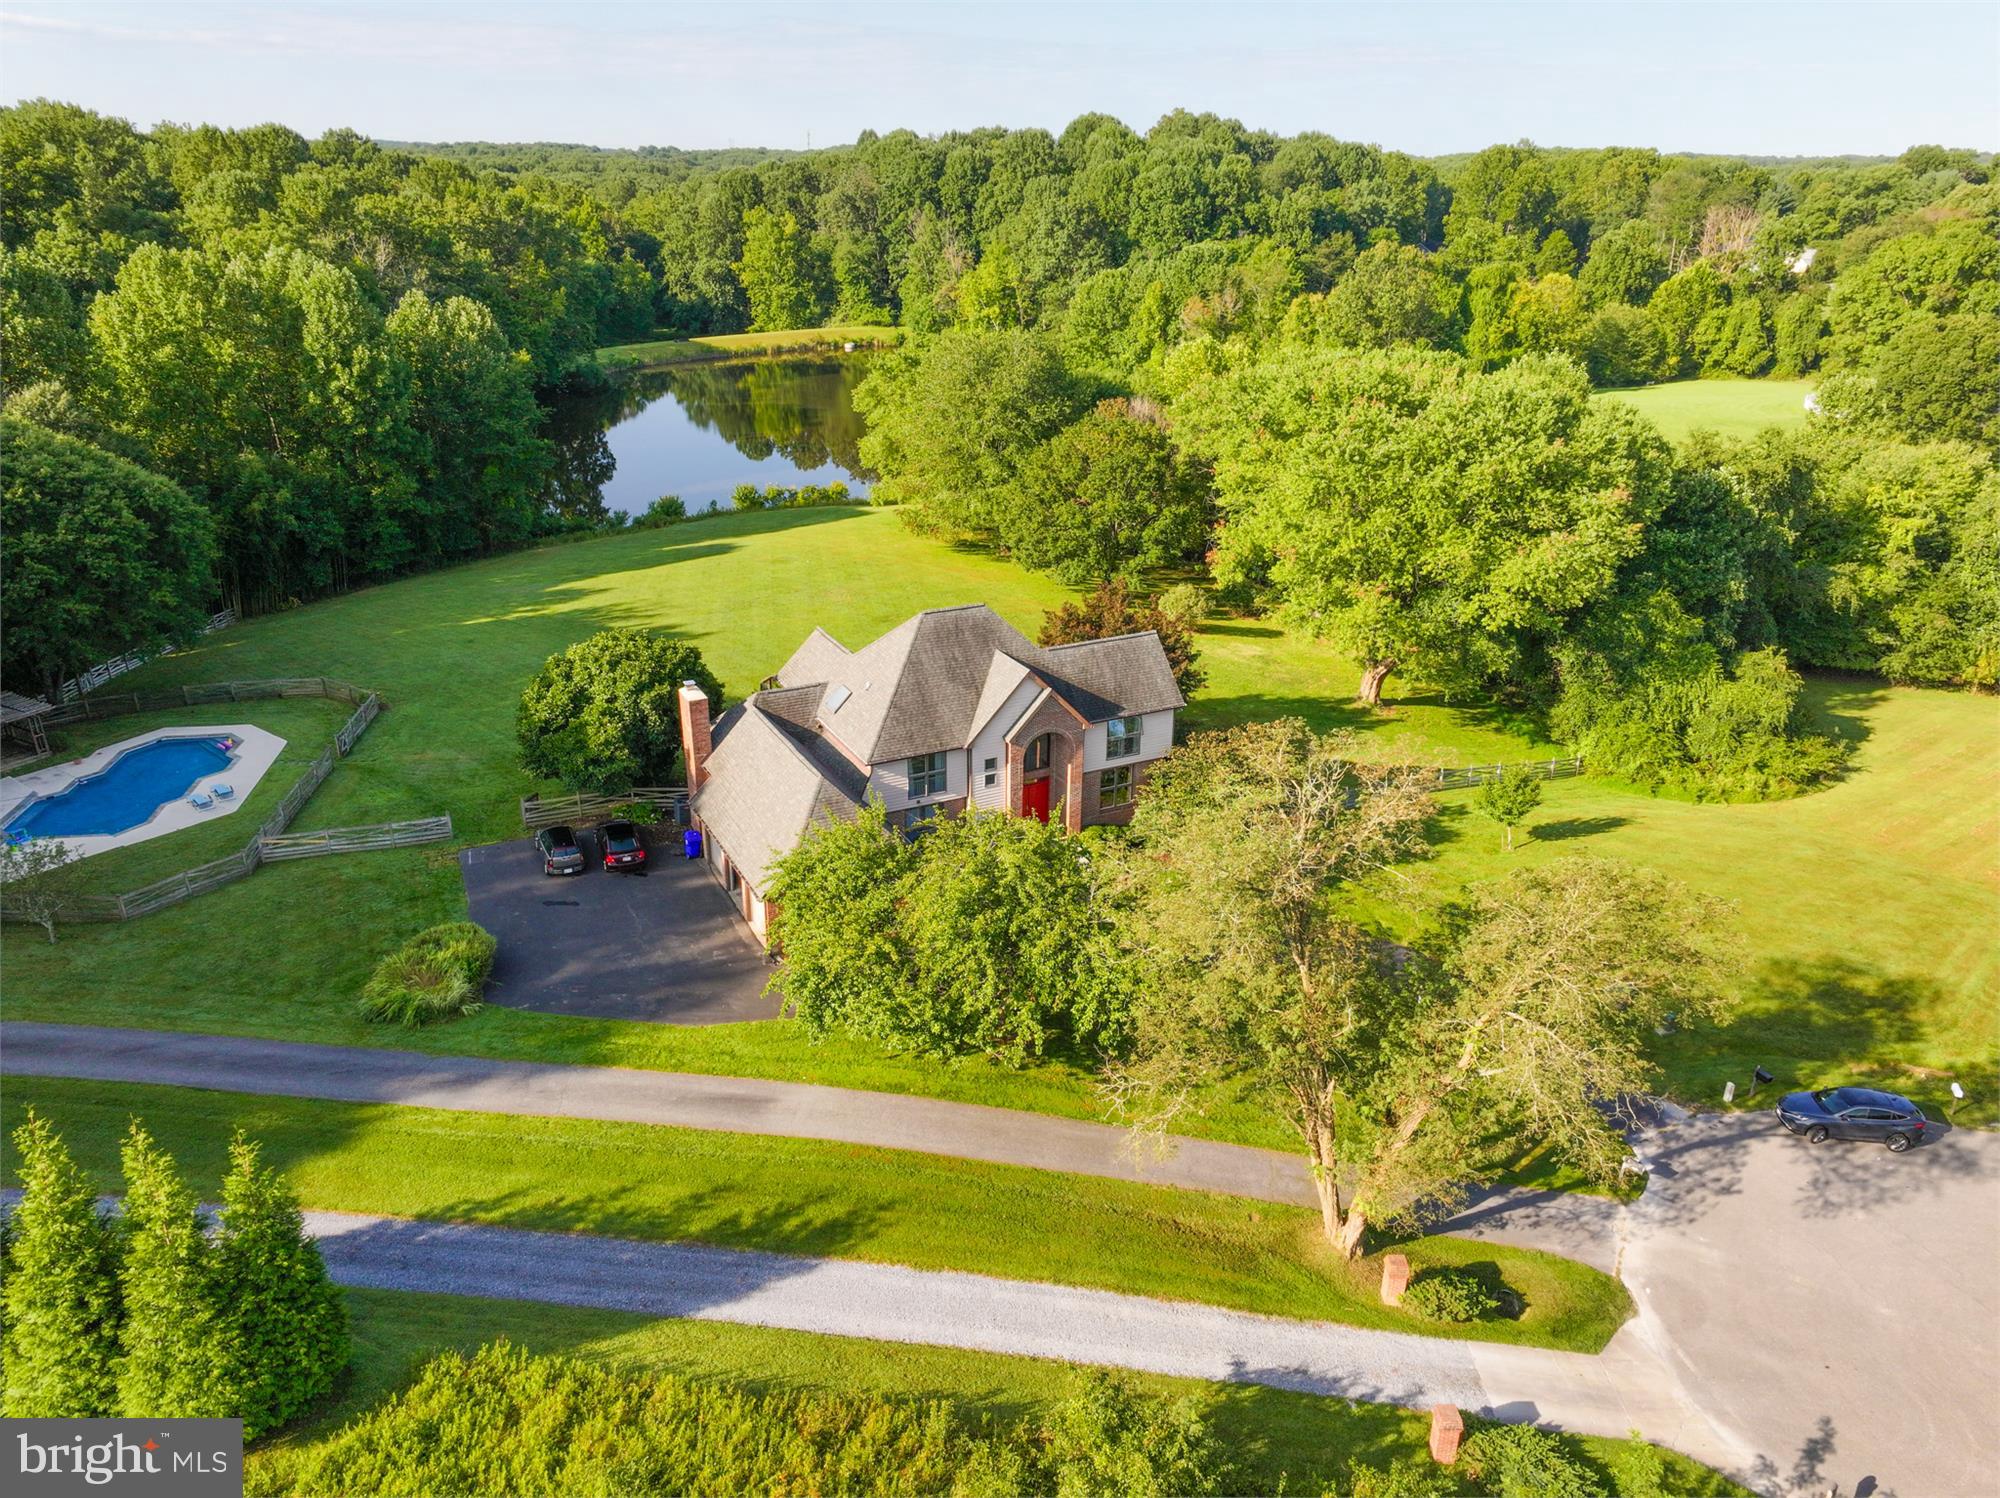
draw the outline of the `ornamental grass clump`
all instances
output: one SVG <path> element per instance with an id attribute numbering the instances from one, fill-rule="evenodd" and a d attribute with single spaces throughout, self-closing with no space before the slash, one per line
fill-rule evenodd
<path id="1" fill-rule="evenodd" d="M 474 1014 L 483 1006 L 483 989 L 491 973 L 497 948 L 495 938 L 474 923 L 454 921 L 426 929 L 381 960 L 364 989 L 360 1008 L 366 1020 L 414 1027 Z"/>

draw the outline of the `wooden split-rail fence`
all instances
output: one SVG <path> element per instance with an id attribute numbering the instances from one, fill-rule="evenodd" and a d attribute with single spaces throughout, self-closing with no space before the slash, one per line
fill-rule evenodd
<path id="1" fill-rule="evenodd" d="M 142 665 L 154 658 L 155 652 L 131 651 L 101 663 L 60 684 L 59 699 L 63 703 L 69 703 L 84 697 L 105 683 Z M 212 616 L 201 632 L 206 634 L 227 628 L 237 622 L 237 610 L 228 609 Z M 171 648 L 162 653 L 175 654 Z"/>
<path id="2" fill-rule="evenodd" d="M 1455 768 L 1441 768 L 1437 770 L 1437 790 L 1463 789 L 1485 784 L 1499 779 L 1505 773 L 1527 769 L 1541 779 L 1551 780 L 1581 776 L 1584 772 L 1584 761 L 1581 755 L 1571 757 Z"/>
<path id="3" fill-rule="evenodd" d="M 642 805 L 650 809 L 657 823 L 687 824 L 688 791 L 681 787 L 636 787 L 618 794 L 581 794 L 547 797 L 532 795 L 520 801 L 522 825 L 529 831 L 560 825 L 593 824 L 613 816 L 625 808 Z"/>
<path id="4" fill-rule="evenodd" d="M 287 831 L 306 803 L 381 712 L 380 696 L 329 677 L 237 681 L 83 698 L 48 716 L 51 722 L 86 721 L 175 707 L 285 697 L 321 696 L 357 705 L 328 747 L 312 761 L 248 842 L 235 852 L 129 891 L 80 895 L 62 910 L 59 920 L 92 922 L 123 921 L 164 909 L 248 876 L 263 863 L 374 849 L 405 847 L 448 840 L 454 835 L 449 814 L 410 821 L 338 828 L 295 834 Z M 24 920 L 0 889 L 0 920 Z"/>

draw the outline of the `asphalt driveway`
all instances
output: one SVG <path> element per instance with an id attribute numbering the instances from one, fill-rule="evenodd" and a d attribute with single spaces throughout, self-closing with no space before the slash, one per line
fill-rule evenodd
<path id="1" fill-rule="evenodd" d="M 584 874 L 559 878 L 545 876 L 532 838 L 464 849 L 459 858 L 472 919 L 497 937 L 498 951 L 488 1001 L 512 1007 L 572 1015 L 678 1024 L 709 1024 L 772 1018 L 779 1005 L 762 992 L 771 970 L 762 951 L 701 864 L 678 857 L 677 847 L 649 840 L 651 871 L 644 876 L 605 873 L 595 864 L 596 846 L 586 833 L 586 854 L 593 861 Z"/>

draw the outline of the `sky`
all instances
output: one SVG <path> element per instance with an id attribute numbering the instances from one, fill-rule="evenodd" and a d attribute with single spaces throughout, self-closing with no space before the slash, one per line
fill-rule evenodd
<path id="1" fill-rule="evenodd" d="M 2000 149 L 2000 3 L 1859 3 L 1335 4 L 949 3 L 872 4 L 406 3 L 354 0 L 338 3 L 0 3 L 0 98 L 57 97 L 148 126 L 163 120 L 241 126 L 275 120 L 310 136 L 340 125 L 389 140 L 561 141 L 607 146 L 826 146 L 901 127 L 928 134 L 987 125 L 1060 127 L 1084 111 L 1107 111 L 1142 131 L 1174 107 L 1216 113 L 1285 135 L 1311 129 L 1429 156 L 1528 138 L 1546 146 L 1626 145 L 1759 155 L 1895 154 L 1914 142 Z"/>

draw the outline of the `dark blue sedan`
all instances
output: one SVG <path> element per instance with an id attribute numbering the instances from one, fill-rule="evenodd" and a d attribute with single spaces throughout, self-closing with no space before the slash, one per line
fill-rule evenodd
<path id="1" fill-rule="evenodd" d="M 1903 1152 L 1922 1140 L 1928 1120 L 1912 1102 L 1897 1095 L 1872 1089 L 1845 1087 L 1788 1094 L 1778 1106 L 1779 1118 L 1787 1129 L 1815 1144 L 1833 1138 L 1883 1143 L 1893 1152 Z"/>

